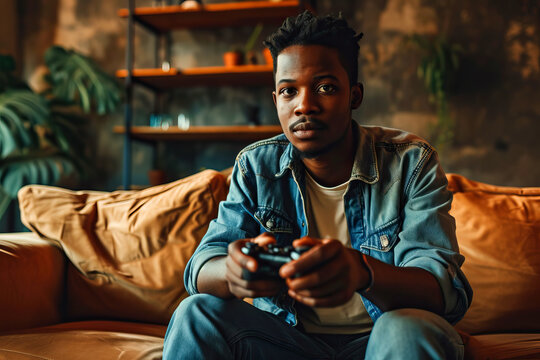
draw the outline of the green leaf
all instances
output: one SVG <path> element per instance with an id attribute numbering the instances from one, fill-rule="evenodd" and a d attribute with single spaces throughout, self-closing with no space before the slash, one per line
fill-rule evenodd
<path id="1" fill-rule="evenodd" d="M 27 147 L 37 147 L 39 144 L 39 138 L 36 132 L 35 125 L 48 123 L 49 111 L 47 103 L 42 97 L 27 90 L 10 90 L 0 94 L 0 124 L 2 124 L 2 140 L 0 140 L 0 153 L 3 158 L 15 150 L 21 150 Z"/>
<path id="2" fill-rule="evenodd" d="M 71 50 L 66 50 L 57 46 L 53 46 L 47 50 L 45 57 L 45 61 L 51 72 L 50 77 L 52 83 L 55 89 L 54 95 L 66 101 L 72 101 L 78 103 L 84 112 L 88 113 L 94 109 L 101 115 L 114 111 L 120 102 L 120 88 L 115 79 L 104 73 L 88 58 L 83 55 Z"/>
<path id="3" fill-rule="evenodd" d="M 72 172 L 74 168 L 70 161 L 62 154 L 53 154 L 40 157 L 36 154 L 30 154 L 26 156 L 20 156 L 12 158 L 7 161 L 0 164 L 0 185 L 8 196 L 15 198 L 19 189 L 24 186 L 30 184 L 36 184 L 51 185 L 57 182 L 62 175 L 66 175 Z"/>

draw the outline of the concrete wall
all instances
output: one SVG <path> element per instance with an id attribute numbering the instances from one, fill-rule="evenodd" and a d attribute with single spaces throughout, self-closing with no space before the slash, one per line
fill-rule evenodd
<path id="1" fill-rule="evenodd" d="M 465 50 L 462 69 L 457 77 L 457 93 L 450 100 L 451 114 L 456 124 L 454 142 L 441 155 L 441 160 L 447 172 L 457 172 L 476 180 L 502 185 L 517 186 L 540 186 L 540 147 L 537 142 L 540 131 L 540 20 L 540 1 L 470 0 L 431 1 L 421 0 L 389 0 L 373 1 L 317 0 L 316 5 L 320 14 L 341 12 L 354 28 L 366 33 L 361 45 L 361 80 L 365 85 L 365 102 L 353 115 L 361 123 L 403 128 L 429 138 L 431 126 L 436 119 L 436 109 L 427 99 L 427 94 L 415 73 L 420 53 L 406 41 L 407 36 L 415 33 L 430 35 L 445 33 L 450 41 L 460 44 Z M 53 43 L 80 51 L 92 57 L 110 73 L 124 66 L 126 35 L 126 21 L 117 17 L 117 8 L 127 6 L 127 1 L 20 0 L 20 20 L 23 43 L 24 73 L 34 86 L 39 87 L 43 52 Z M 255 104 L 261 106 L 262 123 L 278 123 L 271 99 L 271 88 L 207 88 L 177 89 L 169 95 L 168 107 L 164 110 L 176 115 L 181 112 L 188 114 L 194 124 L 242 124 L 247 122 L 245 111 L 247 106 Z M 230 29 L 177 31 L 172 34 L 172 65 L 178 68 L 221 64 L 221 52 L 245 42 L 252 30 L 248 26 Z M 122 108 L 114 114 L 103 118 L 94 117 L 89 133 L 89 150 L 95 160 L 93 175 L 78 187 L 112 190 L 121 184 L 122 137 L 112 133 L 112 126 L 122 124 Z M 223 168 L 233 165 L 235 155 L 245 144 L 167 144 L 159 145 L 158 166 L 167 169 L 170 180 L 193 173 L 204 167 Z M 136 31 L 136 67 L 154 66 L 155 38 L 138 25 Z M 146 173 L 153 165 L 152 149 L 149 145 L 135 144 L 133 153 L 134 183 L 148 184 Z M 146 124 L 154 106 L 154 95 L 139 87 L 135 94 L 135 124 Z M 152 1 L 138 0 L 137 5 L 150 5 Z M 262 35 L 268 34 L 273 29 L 266 25 Z"/>

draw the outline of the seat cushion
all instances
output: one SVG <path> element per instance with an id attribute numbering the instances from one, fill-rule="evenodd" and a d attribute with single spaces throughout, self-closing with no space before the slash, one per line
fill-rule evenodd
<path id="1" fill-rule="evenodd" d="M 175 182 L 138 191 L 118 191 L 110 193 L 83 191 L 71 191 L 55 187 L 32 185 L 19 190 L 19 198 L 23 223 L 40 236 L 58 242 L 71 262 L 67 269 L 66 306 L 66 317 L 71 320 L 90 319 L 120 319 L 162 324 L 167 324 L 178 303 L 187 296 L 183 283 L 183 274 L 186 264 L 206 231 L 210 221 L 217 216 L 218 203 L 226 197 L 227 191 L 225 176 L 215 171 L 208 170 Z"/>
<path id="2" fill-rule="evenodd" d="M 104 321 L 88 321 L 62 324 L 0 335 L 0 359 L 24 360 L 47 359 L 92 360 L 98 359 L 103 360 L 156 360 L 162 358 L 163 338 L 167 328 L 161 325 L 141 324 L 126 322 Z"/>
<path id="3" fill-rule="evenodd" d="M 472 303 L 464 318 L 457 325 L 458 329 L 472 334 L 514 332 L 540 332 L 540 259 L 540 188 L 516 188 L 495 186 L 472 181 L 458 175 L 448 175 L 449 187 L 454 194 L 451 213 L 455 217 L 457 238 L 461 253 L 466 257 L 462 268 L 474 291 Z"/>
<path id="4" fill-rule="evenodd" d="M 491 334 L 471 336 L 469 339 L 465 339 L 466 343 L 466 354 L 465 359 L 484 360 L 536 359 L 540 359 L 540 334 L 536 334 L 526 333 L 522 334 L 514 333 L 506 333 L 502 334 Z"/>

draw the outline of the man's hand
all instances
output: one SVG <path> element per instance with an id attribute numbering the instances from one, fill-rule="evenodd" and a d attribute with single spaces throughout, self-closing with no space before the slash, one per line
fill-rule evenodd
<path id="1" fill-rule="evenodd" d="M 276 295 L 283 286 L 282 281 L 276 280 L 255 280 L 249 281 L 242 278 L 242 270 L 246 269 L 252 272 L 256 271 L 258 265 L 255 259 L 241 252 L 241 248 L 248 242 L 254 242 L 261 246 L 263 246 L 271 243 L 275 243 L 275 239 L 271 234 L 263 233 L 255 238 L 238 240 L 228 245 L 228 255 L 226 259 L 226 279 L 230 293 L 238 298 L 242 298 L 249 297 L 253 298 L 258 297 L 264 297 Z"/>
<path id="2" fill-rule="evenodd" d="M 332 239 L 317 239 L 305 237 L 293 242 L 293 246 L 314 246 L 309 251 L 303 254 L 300 258 L 282 266 L 280 270 L 280 276 L 286 278 L 286 282 L 289 289 L 288 294 L 296 300 L 306 305 L 316 307 L 331 307 L 344 304 L 351 298 L 356 290 L 361 289 L 368 285 L 370 278 L 368 271 L 363 262 L 360 252 L 344 246 L 340 241 Z M 301 273 L 300 277 L 294 276 Z"/>

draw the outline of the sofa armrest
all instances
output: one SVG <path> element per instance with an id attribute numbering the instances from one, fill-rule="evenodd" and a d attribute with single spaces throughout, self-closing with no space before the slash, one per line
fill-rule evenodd
<path id="1" fill-rule="evenodd" d="M 63 297 L 65 261 L 62 251 L 51 243 L 41 239 L 33 233 L 0 234 L 0 332 L 9 331 L 53 324 L 61 321 L 61 302 Z"/>

